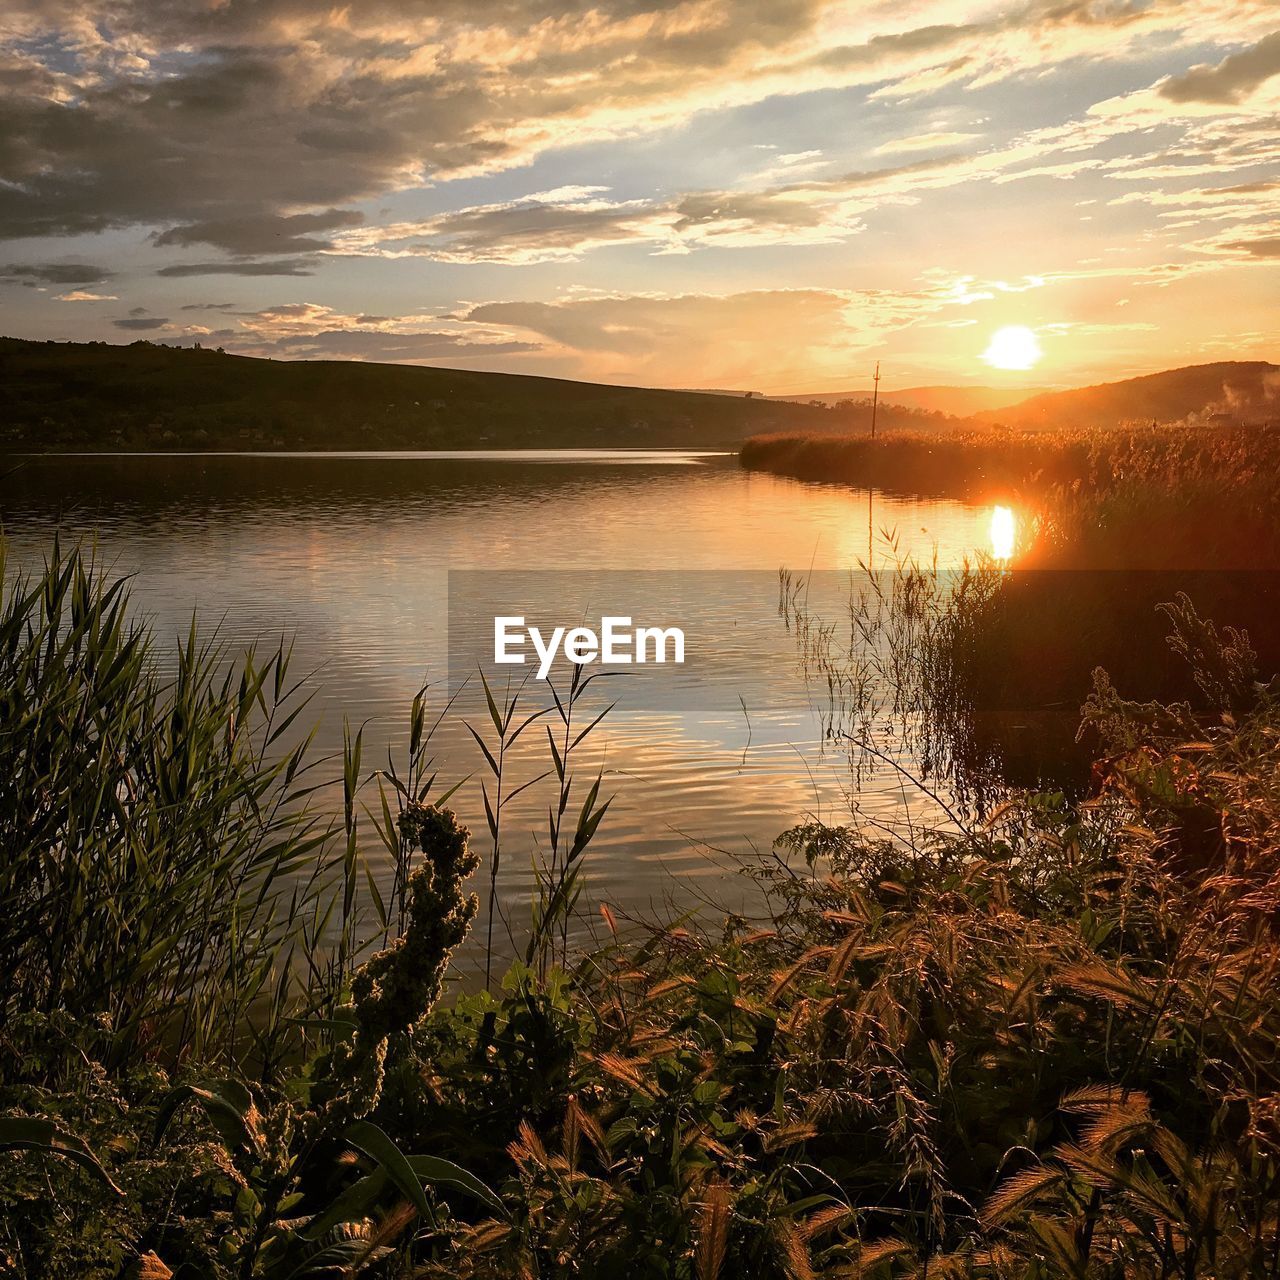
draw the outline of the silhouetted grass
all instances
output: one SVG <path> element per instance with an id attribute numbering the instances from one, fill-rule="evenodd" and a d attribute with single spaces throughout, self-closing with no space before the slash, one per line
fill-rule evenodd
<path id="1" fill-rule="evenodd" d="M 773 434 L 751 437 L 741 447 L 739 456 L 742 467 L 805 479 L 872 487 L 893 493 L 946 497 L 970 497 L 975 500 L 1008 499 L 1040 483 L 1069 482 L 1089 472 L 1090 438 L 988 430 L 962 430 L 938 435 L 903 432 L 882 433 L 873 439 L 868 435 Z"/>

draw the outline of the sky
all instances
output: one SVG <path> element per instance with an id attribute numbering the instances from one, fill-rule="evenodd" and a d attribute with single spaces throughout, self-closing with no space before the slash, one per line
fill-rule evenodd
<path id="1" fill-rule="evenodd" d="M 797 393 L 865 390 L 879 361 L 887 388 L 932 384 L 1072 386 L 1220 359 L 1275 359 L 1280 256 L 1280 5 L 1274 0 L 685 0 L 352 0 L 6 0 L 0 26 L 0 334 L 45 339 L 198 343 L 256 356 L 400 361 L 644 385 Z"/>

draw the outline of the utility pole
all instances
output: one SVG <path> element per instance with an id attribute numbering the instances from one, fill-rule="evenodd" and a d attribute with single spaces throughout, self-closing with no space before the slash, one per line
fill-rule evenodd
<path id="1" fill-rule="evenodd" d="M 868 548 L 867 569 L 870 574 L 872 569 L 874 555 L 873 534 L 874 489 L 869 483 L 868 488 Z M 880 364 L 877 360 L 873 383 L 873 403 L 871 421 L 871 439 L 875 439 L 878 404 L 878 387 L 880 379 Z"/>

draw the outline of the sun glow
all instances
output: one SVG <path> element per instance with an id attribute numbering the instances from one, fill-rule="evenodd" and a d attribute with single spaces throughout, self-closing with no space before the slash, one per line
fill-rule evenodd
<path id="1" fill-rule="evenodd" d="M 993 556 L 996 560 L 1007 561 L 1014 555 L 1016 539 L 1016 519 L 1013 511 L 1009 507 L 998 505 L 993 508 L 989 530 Z"/>
<path id="2" fill-rule="evenodd" d="M 1016 325 L 999 328 L 992 336 L 981 358 L 994 368 L 1008 370 L 1028 370 L 1038 363 L 1043 354 L 1036 333 L 1026 326 Z"/>

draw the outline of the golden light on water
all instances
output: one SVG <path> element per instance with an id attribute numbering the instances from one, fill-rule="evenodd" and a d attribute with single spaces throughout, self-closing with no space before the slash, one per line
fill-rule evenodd
<path id="1" fill-rule="evenodd" d="M 1029 327 L 1019 325 L 1001 327 L 992 335 L 988 345 L 981 358 L 994 368 L 1013 371 L 1030 369 L 1041 360 L 1043 353 L 1036 335 Z"/>
<path id="2" fill-rule="evenodd" d="M 1015 549 L 1016 533 L 1016 518 L 1011 508 L 997 504 L 993 510 L 990 525 L 990 536 L 993 557 L 998 560 L 1006 561 L 1012 558 Z"/>

